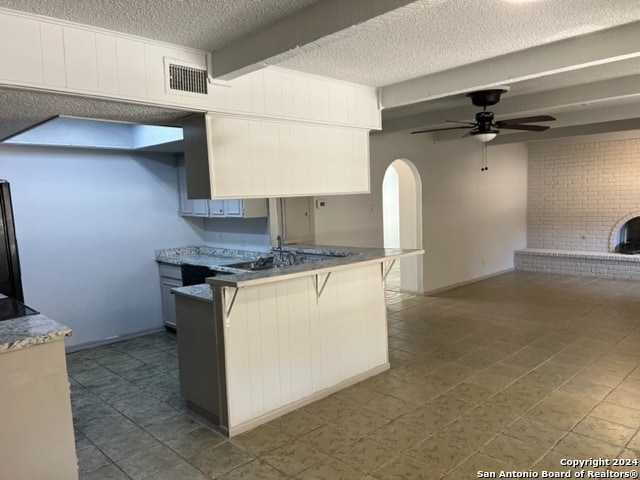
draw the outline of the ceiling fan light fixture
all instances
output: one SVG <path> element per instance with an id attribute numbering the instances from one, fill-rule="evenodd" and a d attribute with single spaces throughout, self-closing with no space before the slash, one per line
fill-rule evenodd
<path id="1" fill-rule="evenodd" d="M 499 132 L 497 131 L 489 131 L 487 132 L 471 132 L 470 134 L 474 140 L 483 143 L 489 142 L 495 138 Z"/>

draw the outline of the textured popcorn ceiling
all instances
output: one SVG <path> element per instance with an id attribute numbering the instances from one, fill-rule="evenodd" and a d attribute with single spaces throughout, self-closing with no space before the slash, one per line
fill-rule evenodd
<path id="1" fill-rule="evenodd" d="M 172 126 L 179 126 L 179 120 L 190 113 L 182 111 L 148 106 L 127 104 L 83 97 L 65 96 L 41 92 L 0 88 L 0 140 L 29 128 L 36 124 L 41 123 L 58 115 L 86 118 L 95 118 L 133 123 Z"/>
<path id="2" fill-rule="evenodd" d="M 396 7 L 404 2 L 396 0 L 0 0 L 0 7 L 43 15 L 214 52 L 225 50 L 243 59 L 242 41 L 256 37 L 255 51 L 263 45 L 291 45 L 257 60 L 258 64 L 271 64 L 290 69 L 383 88 L 383 128 L 400 130 L 441 125 L 447 119 L 468 120 L 477 110 L 463 94 L 484 85 L 507 85 L 512 89 L 494 109 L 499 118 L 551 113 L 559 119 L 555 127 L 607 123 L 621 129 L 621 123 L 640 117 L 640 73 L 640 6 L 637 0 L 533 0 L 516 2 L 507 0 L 411 0 L 396 8 L 367 16 L 371 5 Z M 45 117 L 59 114 L 169 124 L 187 112 L 95 100 L 0 90 L 0 137 Z M 587 60 L 573 69 L 574 59 L 588 53 L 575 46 L 557 55 L 552 43 L 573 38 L 586 38 L 626 24 L 638 29 L 636 37 L 610 35 L 602 45 L 591 44 L 593 51 L 620 44 L 632 44 L 626 57 L 614 57 L 590 65 Z M 418 78 L 423 82 L 410 90 L 409 101 L 386 103 L 386 92 L 405 88 L 405 81 Z M 336 12 L 352 13 L 363 13 L 362 20 L 337 27 Z M 300 42 L 291 32 L 313 30 L 326 30 L 323 36 Z M 509 54 L 509 67 L 499 71 L 502 76 L 496 80 L 492 63 Z M 535 73 L 519 78 L 516 73 L 529 63 L 535 63 Z M 436 95 L 421 95 L 432 86 L 439 88 Z M 546 63 L 559 65 L 558 71 L 545 71 Z M 477 63 L 481 68 L 456 72 Z M 533 50 L 536 56 L 518 60 Z M 246 67 L 257 62 L 247 58 Z"/>
<path id="3" fill-rule="evenodd" d="M 274 22 L 281 18 L 313 4 L 318 0 L 0 0 L 0 7 L 57 18 L 184 46 L 210 51 L 214 50 L 254 30 Z"/>

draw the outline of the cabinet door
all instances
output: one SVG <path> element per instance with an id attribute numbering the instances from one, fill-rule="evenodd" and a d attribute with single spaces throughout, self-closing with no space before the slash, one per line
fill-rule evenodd
<path id="1" fill-rule="evenodd" d="M 161 277 L 162 306 L 163 312 L 163 321 L 165 326 L 176 328 L 176 312 L 174 294 L 171 293 L 171 288 L 183 286 L 181 280 L 168 277 Z"/>
<path id="2" fill-rule="evenodd" d="M 178 185 L 180 204 L 180 215 L 185 216 L 205 217 L 209 216 L 208 200 L 198 199 L 189 199 L 187 196 L 187 192 L 185 170 L 184 163 L 179 161 L 178 168 Z"/>
<path id="3" fill-rule="evenodd" d="M 210 200 L 206 203 L 208 203 L 208 208 L 209 212 L 208 216 L 213 217 L 224 217 L 225 215 L 224 204 L 224 200 Z"/>
<path id="4" fill-rule="evenodd" d="M 230 217 L 238 217 L 243 218 L 243 201 L 238 199 L 230 199 L 228 200 L 224 200 L 224 212 L 225 216 Z"/>

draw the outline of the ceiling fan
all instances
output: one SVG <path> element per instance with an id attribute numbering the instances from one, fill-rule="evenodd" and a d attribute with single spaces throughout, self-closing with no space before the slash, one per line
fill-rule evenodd
<path id="1" fill-rule="evenodd" d="M 475 123 L 447 120 L 447 122 L 464 124 L 464 126 L 458 126 L 445 128 L 420 130 L 411 132 L 413 134 L 443 131 L 459 129 L 470 129 L 467 135 L 471 135 L 475 139 L 483 143 L 494 139 L 500 131 L 500 129 L 506 129 L 530 131 L 538 132 L 547 130 L 550 126 L 532 125 L 531 123 L 554 121 L 554 117 L 547 115 L 542 115 L 494 121 L 494 113 L 486 110 L 486 107 L 494 105 L 498 103 L 502 94 L 508 92 L 508 87 L 472 92 L 466 95 L 471 98 L 473 105 L 484 108 L 481 112 L 476 113 L 475 118 Z"/>

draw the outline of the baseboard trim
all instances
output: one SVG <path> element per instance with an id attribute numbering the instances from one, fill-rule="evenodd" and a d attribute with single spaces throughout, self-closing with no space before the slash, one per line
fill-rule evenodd
<path id="1" fill-rule="evenodd" d="M 166 331 L 165 327 L 161 327 L 159 328 L 149 329 L 130 334 L 110 338 L 98 341 L 85 343 L 64 348 L 66 353 L 73 353 L 79 351 L 107 345 L 143 336 Z"/>
<path id="2" fill-rule="evenodd" d="M 447 286 L 424 292 L 424 295 L 433 295 L 447 291 L 453 289 L 464 286 L 484 280 L 501 275 L 515 271 L 514 267 L 509 268 L 483 276 L 479 277 Z"/>

